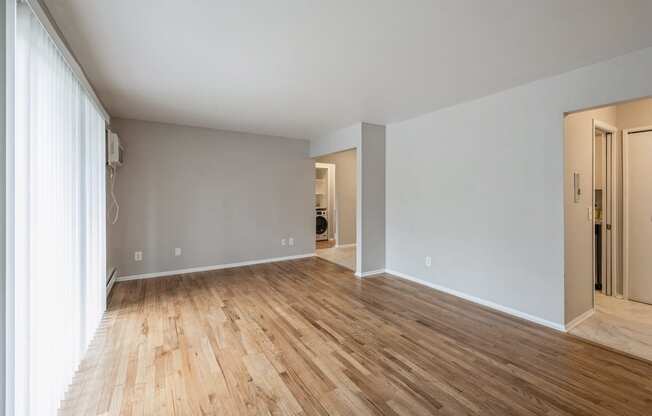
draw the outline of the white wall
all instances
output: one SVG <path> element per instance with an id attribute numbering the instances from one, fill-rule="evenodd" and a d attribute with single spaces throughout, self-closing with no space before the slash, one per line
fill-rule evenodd
<path id="1" fill-rule="evenodd" d="M 118 133 L 126 148 L 125 165 L 118 170 L 116 192 L 120 205 L 120 217 L 117 224 L 111 227 L 111 263 L 117 265 L 120 276 L 154 273 L 314 253 L 314 162 L 308 157 L 309 141 L 120 119 L 112 119 L 112 129 Z M 295 246 L 281 246 L 281 238 L 294 237 Z M 134 261 L 134 251 L 143 251 L 143 261 Z M 174 256 L 175 247 L 182 248 L 182 256 Z"/>
<path id="2" fill-rule="evenodd" d="M 564 325 L 564 139 L 563 113 L 571 111 L 652 95 L 652 49 L 646 49 L 608 61 L 432 113 L 387 127 L 387 236 L 387 268 L 484 300 L 558 328 Z M 432 268 L 424 267 L 425 255 L 433 256 Z"/>

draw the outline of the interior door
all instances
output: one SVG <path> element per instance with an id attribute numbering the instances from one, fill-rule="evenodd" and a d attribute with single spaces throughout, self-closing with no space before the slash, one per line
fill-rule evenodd
<path id="1" fill-rule="evenodd" d="M 652 304 L 652 181 L 652 131 L 627 134 L 625 156 L 627 157 L 625 177 L 625 185 L 626 243 L 627 251 L 625 261 L 627 269 L 629 288 L 629 299 Z"/>

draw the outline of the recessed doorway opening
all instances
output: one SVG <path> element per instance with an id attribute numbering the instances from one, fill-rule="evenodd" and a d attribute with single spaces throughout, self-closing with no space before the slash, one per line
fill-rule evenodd
<path id="1" fill-rule="evenodd" d="M 356 270 L 357 241 L 357 228 L 356 224 L 357 206 L 357 159 L 356 149 L 350 149 L 344 151 L 325 155 L 315 159 L 315 211 L 316 216 L 315 227 L 316 248 L 315 252 L 316 256 L 354 271 Z"/>
<path id="2" fill-rule="evenodd" d="M 649 185 L 652 174 L 652 126 L 652 111 L 652 99 L 641 99 L 636 101 L 577 112 L 565 116 L 565 246 L 566 329 L 570 334 L 640 358 L 652 361 L 652 262 L 648 254 L 652 241 L 652 189 Z"/>

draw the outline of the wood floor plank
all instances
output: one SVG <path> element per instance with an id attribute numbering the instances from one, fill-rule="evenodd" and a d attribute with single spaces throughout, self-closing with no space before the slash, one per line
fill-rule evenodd
<path id="1" fill-rule="evenodd" d="M 525 415 L 648 416 L 652 414 L 652 365 L 578 340 L 579 339 L 386 274 L 359 280 L 349 270 L 318 258 L 291 261 L 154 279 L 117 283 L 113 291 L 105 318 L 61 406 L 60 415 Z"/>

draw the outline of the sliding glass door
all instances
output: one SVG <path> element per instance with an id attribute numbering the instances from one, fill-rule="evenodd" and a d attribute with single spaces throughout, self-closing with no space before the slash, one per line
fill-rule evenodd
<path id="1" fill-rule="evenodd" d="M 83 89 L 43 27 L 25 3 L 18 3 L 16 33 L 15 136 L 9 147 L 9 216 L 14 219 L 9 231 L 10 295 L 13 299 L 12 318 L 13 342 L 10 349 L 14 364 L 15 390 L 8 395 L 16 415 L 54 415 L 102 317 L 105 303 L 105 121 Z"/>

